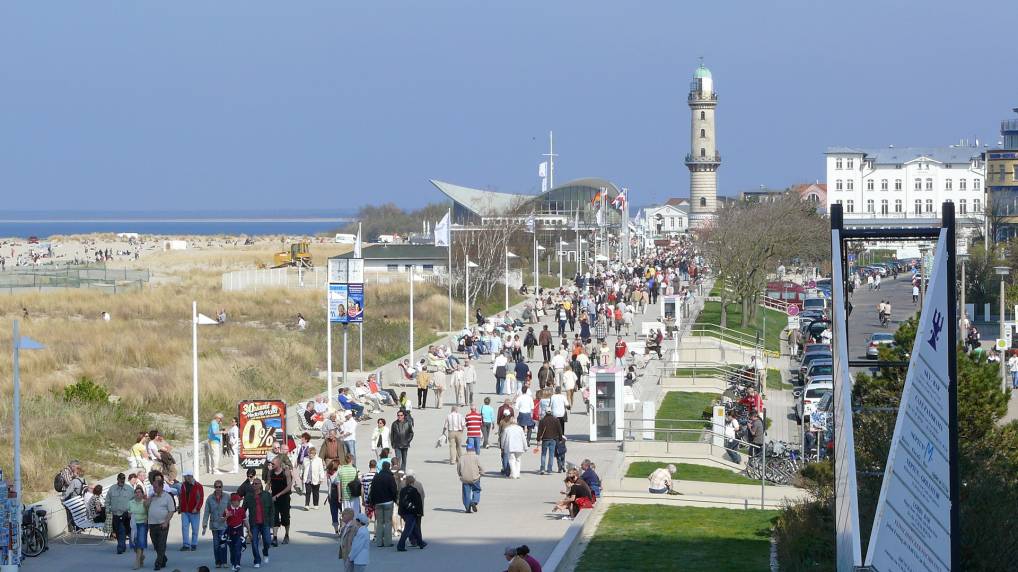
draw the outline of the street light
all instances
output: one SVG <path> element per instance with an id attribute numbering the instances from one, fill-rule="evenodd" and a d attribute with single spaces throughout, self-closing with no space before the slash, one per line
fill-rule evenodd
<path id="1" fill-rule="evenodd" d="M 21 432 L 20 413 L 21 402 L 20 393 L 20 383 L 19 354 L 21 349 L 29 350 L 44 349 L 43 345 L 27 337 L 19 336 L 19 320 L 14 320 L 13 325 L 13 431 L 13 475 L 14 481 L 16 514 L 11 515 L 12 528 L 11 549 L 7 551 L 7 557 L 3 567 L 8 570 L 16 570 L 19 566 L 21 551 L 21 530 L 22 518 L 21 514 L 22 498 L 21 463 L 21 445 L 20 436 Z M 3 495 L 8 492 L 2 491 Z"/>
<path id="2" fill-rule="evenodd" d="M 545 248 L 537 242 L 536 235 L 535 231 L 534 238 L 534 289 L 533 291 L 536 296 L 539 288 L 539 251 L 545 250 Z"/>
<path id="3" fill-rule="evenodd" d="M 478 265 L 470 261 L 469 256 L 466 257 L 465 284 L 465 329 L 469 329 L 470 305 L 469 279 L 470 273 L 470 268 L 476 268 Z"/>
<path id="4" fill-rule="evenodd" d="M 197 312 L 197 303 L 193 300 L 192 309 L 192 324 L 193 366 L 192 409 L 193 449 L 193 466 L 194 480 L 199 481 L 199 414 L 198 367 L 197 330 L 199 325 L 210 325 L 219 324 L 216 320 Z M 213 466 L 212 473 L 217 469 Z"/>
<path id="5" fill-rule="evenodd" d="M 965 341 L 967 333 L 965 325 L 966 319 L 966 262 L 969 257 L 968 254 L 956 254 L 958 261 L 961 261 L 961 285 L 960 308 L 960 315 L 959 326 L 961 333 L 960 339 Z"/>
<path id="6" fill-rule="evenodd" d="M 929 251 L 929 245 L 925 244 L 919 246 L 920 254 L 920 289 L 919 312 L 921 313 L 925 301 L 926 281 L 926 255 Z"/>
<path id="7" fill-rule="evenodd" d="M 1000 310 L 999 323 L 999 339 L 1006 340 L 1005 331 L 1005 280 L 1010 272 L 1010 268 L 1006 266 L 995 266 L 994 271 L 997 276 L 1000 276 L 1000 295 L 999 306 Z M 1003 392 L 1007 390 L 1006 375 L 1006 361 L 1004 358 L 1006 355 L 1006 348 L 999 357 L 1002 388 Z"/>

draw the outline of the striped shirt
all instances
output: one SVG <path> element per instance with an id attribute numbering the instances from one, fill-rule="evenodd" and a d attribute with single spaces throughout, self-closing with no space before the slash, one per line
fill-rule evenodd
<path id="1" fill-rule="evenodd" d="M 469 412 L 466 416 L 467 437 L 481 437 L 482 433 L 481 429 L 483 421 L 481 414 L 477 412 Z"/>
<path id="2" fill-rule="evenodd" d="M 341 498 L 342 501 L 347 501 L 352 500 L 349 491 L 348 484 L 356 479 L 358 472 L 355 466 L 351 464 L 341 465 L 337 473 L 335 478 L 339 481 L 338 486 L 340 486 Z"/>
<path id="3" fill-rule="evenodd" d="M 369 494 L 371 483 L 376 474 L 376 471 L 372 470 L 368 472 L 363 474 L 361 478 L 362 486 L 362 497 L 367 499 Z"/>

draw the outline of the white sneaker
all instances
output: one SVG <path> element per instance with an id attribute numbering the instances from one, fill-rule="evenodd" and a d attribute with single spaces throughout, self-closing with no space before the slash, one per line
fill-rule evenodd
<path id="1" fill-rule="evenodd" d="M 262 561 L 263 559 L 263 563 L 268 564 L 269 562 L 269 556 L 263 556 Z"/>
<path id="2" fill-rule="evenodd" d="M 256 569 L 261 567 L 262 566 L 258 563 L 256 563 L 252 566 L 255 568 L 256 568 Z"/>

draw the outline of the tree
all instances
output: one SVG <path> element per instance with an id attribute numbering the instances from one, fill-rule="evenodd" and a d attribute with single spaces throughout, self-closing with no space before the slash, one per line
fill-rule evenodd
<path id="1" fill-rule="evenodd" d="M 387 203 L 380 205 L 367 205 L 360 208 L 357 213 L 355 222 L 349 223 L 338 231 L 345 233 L 356 233 L 358 228 L 358 222 L 361 223 L 362 236 L 365 241 L 374 242 L 383 234 L 399 234 L 405 236 L 415 232 L 422 232 L 422 222 L 427 221 L 433 224 L 437 223 L 445 214 L 449 208 L 447 203 L 433 203 L 416 210 L 405 210 L 393 203 Z"/>

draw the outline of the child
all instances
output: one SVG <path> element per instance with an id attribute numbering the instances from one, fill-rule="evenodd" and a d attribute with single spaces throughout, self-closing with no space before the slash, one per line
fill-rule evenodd
<path id="1" fill-rule="evenodd" d="M 232 569 L 237 572 L 240 568 L 240 560 L 244 546 L 245 530 L 250 534 L 250 527 L 245 509 L 241 505 L 242 498 L 239 494 L 235 493 L 230 496 L 230 505 L 226 510 L 226 517 L 227 531 L 225 538 L 229 544 L 230 558 Z"/>

